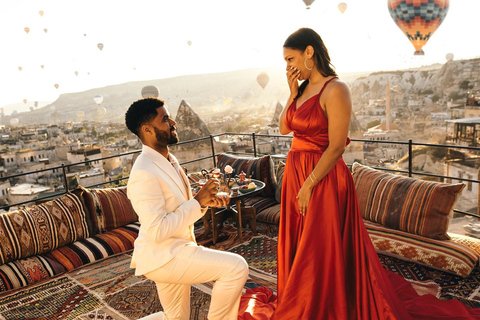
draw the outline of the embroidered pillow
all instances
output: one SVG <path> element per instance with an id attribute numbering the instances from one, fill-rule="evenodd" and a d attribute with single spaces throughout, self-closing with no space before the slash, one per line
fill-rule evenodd
<path id="1" fill-rule="evenodd" d="M 121 227 L 133 222 L 138 221 L 138 217 L 133 208 L 126 194 L 126 187 L 97 189 L 87 189 L 82 187 L 78 187 L 82 190 L 81 194 L 90 219 L 93 221 L 93 234 L 101 233 L 112 230 L 116 228 Z"/>
<path id="2" fill-rule="evenodd" d="M 217 167 L 223 172 L 225 166 L 230 165 L 234 170 L 234 174 L 237 175 L 244 171 L 247 177 L 251 175 L 253 179 L 259 180 L 265 183 L 263 194 L 268 197 L 274 198 L 275 194 L 276 180 L 274 172 L 274 164 L 269 154 L 262 157 L 241 157 L 228 154 L 221 154 L 218 156 Z"/>
<path id="3" fill-rule="evenodd" d="M 89 237 L 89 232 L 86 220 L 86 214 L 78 197 L 72 193 L 68 193 L 57 199 L 23 209 L 1 213 L 0 216 L 0 265 L 19 259 L 29 257 L 48 252 L 57 248 L 74 242 Z"/>
<path id="4" fill-rule="evenodd" d="M 359 208 L 363 218 L 370 221 L 378 223 L 386 227 L 434 239 L 444 240 L 450 239 L 447 232 L 452 210 L 465 184 L 451 184 L 420 180 L 379 171 L 354 162 L 352 171 L 357 193 Z"/>

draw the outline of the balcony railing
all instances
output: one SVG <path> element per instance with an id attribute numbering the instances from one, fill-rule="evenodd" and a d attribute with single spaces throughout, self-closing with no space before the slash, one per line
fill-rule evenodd
<path id="1" fill-rule="evenodd" d="M 436 178 L 442 181 L 447 180 L 455 180 L 479 184 L 480 180 L 421 172 L 413 171 L 413 162 L 414 146 L 420 146 L 450 149 L 467 150 L 480 154 L 480 148 L 472 147 L 440 144 L 416 143 L 411 140 L 405 141 L 372 140 L 358 139 L 351 139 L 352 143 L 377 144 L 384 144 L 404 146 L 408 149 L 408 166 L 407 170 L 393 169 L 376 166 L 369 166 L 375 169 L 408 175 L 409 177 L 420 176 L 424 176 Z M 252 145 L 251 152 L 236 152 L 230 151 L 227 153 L 256 156 L 266 155 L 257 151 L 257 147 L 258 139 L 292 139 L 292 136 L 276 135 L 249 133 L 236 133 L 224 132 L 226 133 L 217 134 L 186 141 L 179 142 L 176 146 L 181 146 L 189 144 L 195 144 L 199 142 L 206 142 L 210 144 L 211 148 L 211 154 L 207 156 L 191 159 L 181 162 L 181 165 L 186 165 L 210 159 L 212 160 L 212 167 L 216 167 L 216 157 L 218 154 L 215 149 L 215 138 L 225 136 L 242 136 L 252 140 Z M 41 173 L 46 171 L 57 170 L 61 170 L 63 179 L 63 190 L 41 197 L 36 198 L 32 200 L 15 203 L 9 203 L 7 207 L 24 205 L 28 203 L 45 201 L 64 194 L 70 190 L 67 175 L 72 167 L 80 165 L 85 165 L 94 161 L 101 161 L 114 158 L 119 158 L 129 156 L 140 153 L 141 149 L 129 152 L 70 164 L 62 164 L 58 166 L 40 170 L 0 177 L 0 183 L 8 179 L 12 179 L 31 174 Z M 111 186 L 118 185 L 123 181 L 128 179 L 128 177 L 122 177 L 120 178 L 84 187 L 89 188 L 109 185 Z M 455 209 L 454 213 L 480 218 L 478 214 Z M 284 154 L 281 158 L 287 158 Z"/>

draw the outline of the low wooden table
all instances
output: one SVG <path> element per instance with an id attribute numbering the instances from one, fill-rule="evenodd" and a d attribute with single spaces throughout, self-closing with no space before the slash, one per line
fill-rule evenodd
<path id="1" fill-rule="evenodd" d="M 252 179 L 250 180 L 256 184 L 256 190 L 246 193 L 239 192 L 236 196 L 231 196 L 230 202 L 226 207 L 216 208 L 210 208 L 203 217 L 204 231 L 206 236 L 213 231 L 213 243 L 217 242 L 219 231 L 223 226 L 224 222 L 228 219 L 233 217 L 237 225 L 239 239 L 242 239 L 242 226 L 243 221 L 247 222 L 255 235 L 257 234 L 256 229 L 256 209 L 251 206 L 245 206 L 244 201 L 247 198 L 258 194 L 264 189 L 265 183 L 258 180 Z"/>

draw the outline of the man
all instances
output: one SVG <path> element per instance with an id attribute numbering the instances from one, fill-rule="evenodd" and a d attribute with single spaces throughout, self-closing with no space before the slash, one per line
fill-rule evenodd
<path id="1" fill-rule="evenodd" d="M 130 106 L 125 115 L 126 126 L 139 137 L 143 144 L 142 152 L 136 160 L 131 171 L 127 189 L 127 193 L 138 216 L 141 224 L 138 237 L 135 241 L 131 267 L 136 268 L 135 275 L 143 275 L 156 283 L 160 300 L 164 311 L 145 317 L 149 319 L 187 320 L 190 316 L 190 284 L 216 281 L 213 288 L 208 320 L 236 320 L 241 293 L 248 275 L 248 265 L 240 255 L 205 248 L 196 244 L 192 225 L 205 214 L 208 206 L 216 207 L 225 206 L 227 200 L 216 196 L 219 185 L 215 180 L 208 181 L 194 198 L 186 176 L 180 167 L 177 160 L 169 151 L 169 145 L 177 143 L 176 123 L 172 119 L 163 101 L 155 98 L 147 98 L 136 101 Z"/>

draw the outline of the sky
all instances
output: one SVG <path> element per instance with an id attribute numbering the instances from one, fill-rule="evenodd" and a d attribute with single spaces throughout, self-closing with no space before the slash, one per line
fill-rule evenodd
<path id="1" fill-rule="evenodd" d="M 327 46 L 333 63 L 339 73 L 398 70 L 445 62 L 445 55 L 453 52 L 455 60 L 480 57 L 480 45 L 477 21 L 480 8 L 480 0 L 452 0 L 446 18 L 424 47 L 425 56 L 413 56 L 414 48 L 392 19 L 387 9 L 387 0 L 346 0 L 347 8 L 343 15 L 338 9 L 339 0 L 315 0 L 308 11 L 302 0 L 80 0 L 1 0 L 0 5 L 0 107 L 21 103 L 26 98 L 25 107 L 33 106 L 35 100 L 44 103 L 54 101 L 61 94 L 126 82 L 168 78 L 192 74 L 214 73 L 252 68 L 285 68 L 282 46 L 286 38 L 298 28 L 309 27 L 318 32 Z M 104 44 L 103 51 L 97 48 L 98 43 Z M 28 34 L 24 31 L 25 26 L 31 29 Z"/>

